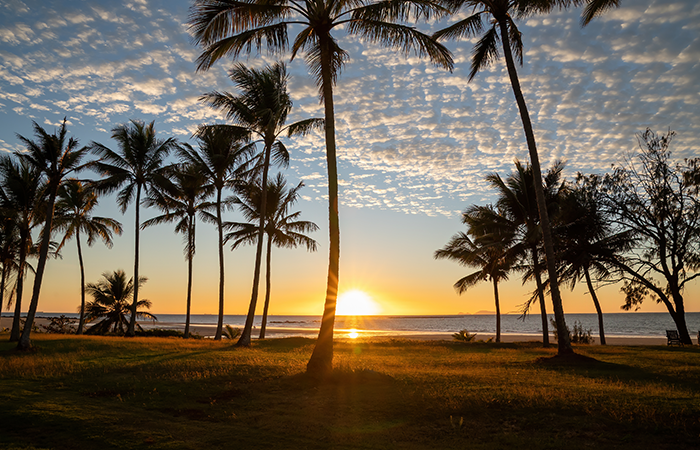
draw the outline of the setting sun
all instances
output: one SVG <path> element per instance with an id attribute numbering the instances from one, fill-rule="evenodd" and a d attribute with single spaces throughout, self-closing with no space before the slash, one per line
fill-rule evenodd
<path id="1" fill-rule="evenodd" d="M 358 290 L 350 290 L 338 296 L 336 314 L 342 316 L 375 315 L 381 313 L 382 307 L 376 302 L 366 293 Z"/>

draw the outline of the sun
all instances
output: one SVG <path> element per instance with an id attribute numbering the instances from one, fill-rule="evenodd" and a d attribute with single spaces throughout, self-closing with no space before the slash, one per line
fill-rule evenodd
<path id="1" fill-rule="evenodd" d="M 373 300 L 369 295 L 362 291 L 358 290 L 351 290 L 340 294 L 337 300 L 336 314 L 341 316 L 375 315 L 381 313 L 381 308 L 379 304 Z"/>

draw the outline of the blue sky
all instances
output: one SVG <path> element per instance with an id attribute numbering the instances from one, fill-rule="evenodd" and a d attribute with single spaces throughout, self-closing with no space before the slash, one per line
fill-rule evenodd
<path id="1" fill-rule="evenodd" d="M 340 34 L 340 43 L 351 55 L 335 91 L 341 194 L 341 289 L 365 289 L 382 303 L 386 313 L 450 314 L 493 309 L 489 285 L 458 298 L 450 286 L 465 270 L 449 262 L 432 260 L 432 253 L 460 229 L 459 212 L 471 204 L 493 201 L 483 176 L 494 171 L 507 176 L 516 158 L 528 161 L 522 128 L 504 66 L 500 61 L 467 83 L 472 42 L 449 42 L 457 64 L 452 74 L 422 61 Z M 0 7 L 0 152 L 22 150 L 15 133 L 30 137 L 32 119 L 50 131 L 66 116 L 70 132 L 84 144 L 94 140 L 111 147 L 110 129 L 133 118 L 155 122 L 159 135 L 187 141 L 198 124 L 222 121 L 218 114 L 197 102 L 203 92 L 233 89 L 225 73 L 231 62 L 223 60 L 207 73 L 194 72 L 198 50 L 191 43 L 187 28 L 189 1 L 8 1 Z M 578 10 L 561 11 L 520 22 L 526 53 L 520 77 L 534 125 L 543 167 L 560 158 L 567 163 L 565 174 L 601 172 L 624 160 L 636 146 L 635 134 L 647 128 L 678 131 L 672 148 L 676 158 L 697 156 L 700 133 L 700 4 L 695 1 L 622 0 L 623 6 L 581 30 Z M 272 313 L 321 313 L 327 260 L 326 174 L 323 137 L 319 135 L 287 142 L 293 156 L 286 173 L 291 182 L 306 181 L 299 206 L 305 217 L 319 224 L 319 252 L 281 250 L 275 266 L 279 276 L 277 289 L 287 296 Z M 185 268 L 180 238 L 166 226 L 144 232 L 142 272 L 151 278 L 145 289 L 157 312 L 182 312 Z M 92 259 L 87 279 L 95 281 L 102 271 L 131 267 L 133 214 L 120 215 L 110 198 L 103 199 L 100 213 L 121 219 L 126 229 L 111 251 L 98 244 L 85 256 Z M 66 249 L 63 260 L 51 263 L 40 310 L 72 310 L 78 286 L 64 289 L 63 281 L 77 277 L 77 261 Z M 291 76 L 289 87 L 295 106 L 290 120 L 322 116 L 316 88 L 301 59 L 289 65 Z M 245 312 L 253 254 L 245 250 L 226 254 L 230 269 L 227 313 Z M 213 228 L 203 224 L 199 257 L 199 312 L 217 312 L 207 287 L 216 283 Z M 506 287 L 504 311 L 516 310 L 530 287 L 522 288 L 516 279 Z M 593 311 L 583 291 L 565 294 L 571 312 Z M 621 299 L 615 288 L 608 288 L 604 310 L 618 312 Z M 242 61 L 257 68 L 274 58 L 256 55 Z M 418 25 L 431 33 L 449 21 Z M 689 299 L 689 310 L 700 310 L 700 301 Z M 647 302 L 642 310 L 663 310 Z"/>

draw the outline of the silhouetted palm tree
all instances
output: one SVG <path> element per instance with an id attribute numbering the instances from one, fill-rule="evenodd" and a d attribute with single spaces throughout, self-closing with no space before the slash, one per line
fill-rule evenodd
<path id="1" fill-rule="evenodd" d="M 279 173 L 274 180 L 268 182 L 268 186 L 264 193 L 258 181 L 237 186 L 237 195 L 233 202 L 250 223 L 227 222 L 224 227 L 235 230 L 224 237 L 226 241 L 233 240 L 232 249 L 244 244 L 259 244 L 260 238 L 258 230 L 262 215 L 262 203 L 260 199 L 263 195 L 267 197 L 265 213 L 264 230 L 267 237 L 266 270 L 266 289 L 263 316 L 259 338 L 263 340 L 265 336 L 271 289 L 271 253 L 272 245 L 279 247 L 295 248 L 299 245 L 305 245 L 308 251 L 316 251 L 317 242 L 304 234 L 318 230 L 318 226 L 312 222 L 299 220 L 300 212 L 289 213 L 289 209 L 298 199 L 298 192 L 304 185 L 302 181 L 294 188 L 287 191 L 285 179 Z"/>
<path id="2" fill-rule="evenodd" d="M 312 129 L 323 125 L 323 119 L 309 119 L 285 126 L 286 119 L 293 105 L 287 89 L 288 78 L 284 64 L 278 63 L 271 66 L 266 66 L 260 70 L 247 68 L 241 64 L 235 64 L 230 73 L 230 77 L 239 92 L 238 96 L 225 92 L 213 92 L 205 94 L 202 98 L 209 105 L 226 113 L 227 118 L 236 125 L 247 130 L 263 144 L 263 151 L 258 157 L 263 192 L 260 197 L 258 234 L 251 299 L 247 318 L 237 346 L 249 346 L 251 342 L 251 335 L 257 302 L 262 258 L 265 210 L 267 197 L 264 191 L 267 189 L 269 168 L 272 162 L 286 166 L 289 160 L 289 155 L 285 145 L 277 138 L 284 133 L 288 136 L 305 134 Z"/>
<path id="3" fill-rule="evenodd" d="M 609 10 L 620 6 L 620 0 L 585 0 L 586 5 L 582 14 L 581 23 L 584 26 L 588 25 L 593 19 L 603 14 Z M 580 3 L 583 1 L 579 1 L 576 3 Z"/>
<path id="4" fill-rule="evenodd" d="M 222 196 L 224 188 L 233 188 L 236 182 L 247 174 L 250 163 L 250 146 L 243 145 L 247 134 L 235 127 L 219 125 L 201 127 L 195 136 L 200 148 L 196 150 L 186 143 L 181 147 L 180 156 L 183 161 L 196 167 L 208 180 L 206 185 L 207 189 L 212 189 L 216 194 L 216 202 L 206 204 L 203 219 L 216 224 L 218 233 L 219 271 L 219 312 L 215 340 L 221 340 L 223 331 L 224 291 L 224 254 L 222 208 L 227 207 L 227 203 L 223 201 Z M 211 214 L 207 209 L 214 209 L 216 214 Z"/>
<path id="5" fill-rule="evenodd" d="M 349 57 L 348 53 L 340 47 L 332 32 L 341 27 L 345 33 L 408 53 L 413 50 L 421 56 L 426 55 L 435 63 L 451 70 L 453 63 L 449 51 L 426 35 L 412 27 L 398 23 L 415 18 L 431 18 L 446 11 L 434 3 L 417 0 L 378 1 L 312 0 L 270 2 L 266 0 L 249 0 L 241 2 L 224 2 L 217 0 L 195 0 L 190 17 L 190 26 L 196 43 L 205 48 L 198 59 L 198 70 L 207 70 L 217 61 L 226 56 L 238 57 L 241 52 L 248 52 L 254 47 L 259 52 L 264 46 L 272 53 L 284 53 L 289 47 L 287 30 L 290 25 L 301 25 L 300 31 L 296 36 L 291 48 L 291 60 L 299 53 L 304 53 L 306 62 L 316 80 L 324 107 L 327 168 L 329 184 L 329 219 L 330 251 L 325 306 L 318 339 L 306 371 L 314 376 L 328 373 L 332 368 L 333 346 L 333 333 L 338 285 L 340 241 L 338 210 L 338 194 L 333 89 L 342 67 Z"/>
<path id="6" fill-rule="evenodd" d="M 0 205 L 0 263 L 2 266 L 2 271 L 0 274 L 0 314 L 4 305 L 7 288 L 7 282 L 15 265 L 14 264 L 17 251 L 19 247 L 19 230 L 13 216 L 14 211 L 6 211 Z"/>
<path id="7" fill-rule="evenodd" d="M 125 334 L 131 325 L 130 317 L 134 315 L 132 299 L 135 289 L 133 278 L 127 281 L 126 275 L 123 270 L 118 270 L 111 273 L 106 272 L 102 274 L 103 279 L 95 283 L 87 283 L 87 292 L 93 297 L 93 301 L 88 302 L 86 306 L 86 319 L 88 323 L 102 319 L 87 330 L 85 334 L 105 334 L 110 332 L 118 334 Z M 155 316 L 141 308 L 150 309 L 152 303 L 148 300 L 142 299 L 137 304 L 136 317 L 157 320 Z M 142 285 L 148 280 L 144 276 L 139 279 L 138 285 Z M 141 331 L 141 327 L 137 322 L 136 327 Z"/>
<path id="8" fill-rule="evenodd" d="M 116 200 L 123 214 L 126 210 L 129 204 L 135 201 L 135 210 L 134 277 L 139 280 L 140 216 L 140 208 L 142 193 L 147 195 L 157 185 L 163 182 L 163 164 L 166 156 L 179 145 L 174 138 L 157 139 L 153 121 L 148 124 L 138 120 L 133 120 L 128 124 L 122 124 L 112 129 L 112 136 L 120 149 L 116 152 L 97 142 L 91 142 L 91 150 L 101 158 L 92 163 L 92 167 L 104 177 L 95 184 L 98 192 L 109 193 L 119 190 Z M 136 308 L 138 303 L 139 283 L 134 286 L 132 313 L 127 331 L 128 336 L 135 336 Z"/>
<path id="9" fill-rule="evenodd" d="M 486 207 L 470 207 L 464 212 L 462 222 L 468 226 L 467 233 L 461 232 L 451 238 L 445 247 L 435 252 L 434 257 L 438 259 L 451 259 L 465 266 L 477 268 L 478 270 L 458 280 L 454 286 L 458 293 L 462 294 L 469 288 L 481 281 L 491 281 L 493 285 L 496 313 L 496 342 L 500 342 L 501 332 L 501 322 L 498 283 L 508 279 L 508 274 L 513 268 L 518 258 L 517 254 L 512 251 L 514 235 L 511 231 L 498 226 L 493 219 L 498 214 L 490 205 Z"/>
<path id="10" fill-rule="evenodd" d="M 207 186 L 207 177 L 199 168 L 191 164 L 184 164 L 176 168 L 170 175 L 170 182 L 159 189 L 153 191 L 145 201 L 145 205 L 149 207 L 156 207 L 165 213 L 148 220 L 141 224 L 143 228 L 167 222 L 176 222 L 175 231 L 184 235 L 185 245 L 184 253 L 188 263 L 188 278 L 186 308 L 186 320 L 184 338 L 189 338 L 193 268 L 193 258 L 195 254 L 195 241 L 196 219 L 197 214 L 202 215 L 207 205 L 206 199 L 212 192 L 214 186 Z"/>
<path id="11" fill-rule="evenodd" d="M 78 148 L 78 142 L 74 137 L 67 140 L 66 119 L 64 118 L 62 125 L 54 134 L 50 135 L 35 122 L 33 122 L 35 135 L 39 142 L 30 140 L 20 135 L 17 136 L 26 146 L 26 151 L 14 154 L 41 172 L 46 188 L 44 192 L 45 208 L 43 215 L 44 221 L 31 301 L 28 310 L 24 329 L 18 343 L 18 349 L 25 350 L 31 348 L 30 335 L 36 312 L 46 264 L 50 248 L 55 203 L 59 188 L 65 177 L 72 172 L 80 169 L 80 161 L 87 151 L 86 147 Z"/>
<path id="12" fill-rule="evenodd" d="M 117 221 L 107 217 L 92 216 L 92 212 L 99 202 L 97 195 L 91 187 L 78 180 L 68 180 L 61 187 L 56 205 L 55 229 L 64 232 L 64 236 L 58 247 L 58 252 L 65 245 L 66 241 L 74 237 L 76 241 L 80 269 L 81 291 L 81 302 L 79 323 L 76 334 L 83 334 L 85 314 L 85 281 L 84 264 L 80 240 L 81 231 L 86 234 L 88 246 L 92 246 L 98 238 L 102 240 L 108 248 L 112 248 L 112 233 L 122 234 L 122 225 Z"/>
<path id="13" fill-rule="evenodd" d="M 525 18 L 534 14 L 550 12 L 554 7 L 563 7 L 580 2 L 572 0 L 446 0 L 455 10 L 464 9 L 469 13 L 467 17 L 432 35 L 438 39 L 450 39 L 479 37 L 472 54 L 472 62 L 469 80 L 473 79 L 480 70 L 486 67 L 499 58 L 499 40 L 504 55 L 508 73 L 522 122 L 535 179 L 542 180 L 538 153 L 533 129 L 516 70 L 516 59 L 522 66 L 523 60 L 523 45 L 520 33 L 513 18 Z M 567 332 L 557 277 L 554 243 L 542 183 L 538 182 L 535 186 L 535 193 L 539 212 L 551 292 L 558 334 L 558 354 L 573 352 Z"/>

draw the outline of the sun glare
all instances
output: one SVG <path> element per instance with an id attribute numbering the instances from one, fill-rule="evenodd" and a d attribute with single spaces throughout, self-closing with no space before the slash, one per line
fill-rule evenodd
<path id="1" fill-rule="evenodd" d="M 381 313 L 381 306 L 373 300 L 369 295 L 364 292 L 357 290 L 352 290 L 345 292 L 338 297 L 337 302 L 336 314 L 343 316 L 375 315 Z"/>
<path id="2" fill-rule="evenodd" d="M 357 330 L 353 328 L 353 330 L 352 328 L 348 334 L 348 337 L 351 339 L 357 339 L 359 336 L 359 334 Z"/>

